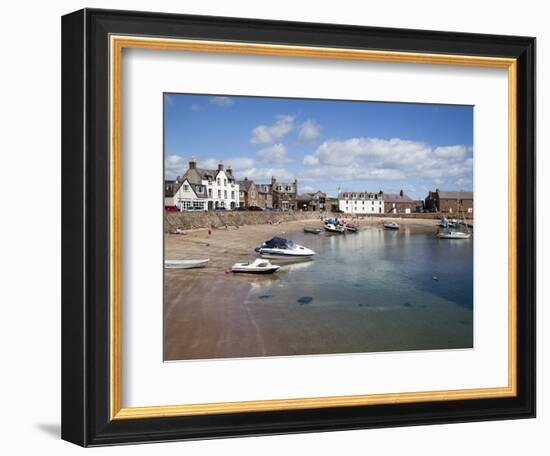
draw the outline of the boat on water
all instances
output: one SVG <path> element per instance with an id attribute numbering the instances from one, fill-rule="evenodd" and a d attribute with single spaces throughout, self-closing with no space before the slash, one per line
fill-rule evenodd
<path id="1" fill-rule="evenodd" d="M 394 222 L 390 222 L 388 223 L 384 223 L 384 225 L 383 225 L 385 229 L 397 230 L 401 227 L 396 223 Z"/>
<path id="2" fill-rule="evenodd" d="M 345 223 L 343 226 L 347 232 L 355 233 L 359 231 L 359 229 L 356 225 Z"/>
<path id="3" fill-rule="evenodd" d="M 471 233 L 466 233 L 452 229 L 445 229 L 437 233 L 437 237 L 441 239 L 467 239 L 471 237 Z"/>
<path id="4" fill-rule="evenodd" d="M 194 260 L 165 260 L 165 269 L 183 269 L 202 268 L 206 267 L 209 263 L 209 259 L 198 259 Z"/>
<path id="5" fill-rule="evenodd" d="M 277 259 L 286 258 L 308 258 L 315 255 L 314 251 L 303 246 L 294 243 L 293 241 L 278 237 L 275 237 L 263 243 L 260 247 L 256 248 L 256 251 L 260 254 L 262 258 L 273 258 Z"/>
<path id="6" fill-rule="evenodd" d="M 316 234 L 320 234 L 322 230 L 319 228 L 308 227 L 304 227 L 304 233 Z"/>
<path id="7" fill-rule="evenodd" d="M 277 271 L 281 267 L 277 265 L 274 265 L 268 260 L 262 258 L 258 258 L 253 261 L 254 262 L 237 263 L 232 266 L 232 272 L 237 273 L 267 274 L 271 274 Z"/>
<path id="8" fill-rule="evenodd" d="M 344 233 L 346 232 L 346 228 L 344 226 L 335 224 L 328 223 L 324 225 L 324 229 L 328 232 L 339 233 Z"/>

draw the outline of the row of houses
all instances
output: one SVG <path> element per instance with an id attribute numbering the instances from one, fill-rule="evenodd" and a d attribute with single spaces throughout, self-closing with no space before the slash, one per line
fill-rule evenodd
<path id="1" fill-rule="evenodd" d="M 359 192 L 339 191 L 337 203 L 337 208 L 342 212 L 352 214 L 392 214 L 422 212 L 432 212 L 457 213 L 461 212 L 469 213 L 473 213 L 473 192 L 461 191 L 445 191 L 437 189 L 429 193 L 425 200 L 415 200 L 406 195 L 402 189 L 398 194 L 380 192 Z"/>
<path id="2" fill-rule="evenodd" d="M 259 207 L 265 209 L 298 210 L 299 206 L 297 179 L 291 182 L 282 182 L 273 177 L 269 183 L 256 183 L 246 178 L 241 181 L 236 180 L 230 166 L 224 170 L 224 164 L 220 162 L 215 170 L 197 167 L 196 159 L 190 159 L 186 173 L 173 180 L 165 180 L 164 197 L 165 208 L 176 208 L 182 211 L 193 210 L 210 210 L 223 209 L 232 210 L 241 207 Z M 317 206 L 319 198 L 311 198 Z"/>
<path id="3" fill-rule="evenodd" d="M 270 183 L 257 183 L 245 177 L 242 181 L 236 180 L 230 166 L 225 170 L 223 163 L 219 163 L 217 169 L 198 168 L 195 159 L 191 159 L 184 175 L 173 180 L 166 180 L 164 192 L 166 207 L 174 207 L 180 210 L 208 210 L 258 207 L 263 209 L 317 211 L 337 209 L 342 212 L 352 214 L 388 214 L 409 213 L 422 211 L 452 213 L 464 212 L 473 213 L 473 192 L 436 190 L 429 193 L 425 200 L 415 200 L 406 195 L 402 189 L 399 193 L 371 192 L 339 191 L 335 206 L 330 204 L 326 194 L 320 191 L 298 194 L 298 181 L 284 182 L 272 177 Z"/>

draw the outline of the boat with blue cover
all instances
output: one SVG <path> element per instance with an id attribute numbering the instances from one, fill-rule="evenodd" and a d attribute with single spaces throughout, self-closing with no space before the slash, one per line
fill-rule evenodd
<path id="1" fill-rule="evenodd" d="M 255 250 L 264 258 L 273 258 L 277 259 L 284 258 L 308 258 L 315 255 L 314 251 L 303 246 L 294 243 L 293 241 L 278 237 L 275 237 L 265 242 Z"/>

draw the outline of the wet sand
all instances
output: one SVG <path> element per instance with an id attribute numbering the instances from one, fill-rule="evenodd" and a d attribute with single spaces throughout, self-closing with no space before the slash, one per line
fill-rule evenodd
<path id="1" fill-rule="evenodd" d="M 393 326 L 397 329 L 407 324 L 408 313 L 421 310 L 414 307 L 401 307 L 378 313 L 375 322 L 366 311 L 360 318 L 351 318 L 354 327 L 350 327 L 346 312 L 357 311 L 340 306 L 330 306 L 318 312 L 312 312 L 312 306 L 303 305 L 281 308 L 268 299 L 262 299 L 261 287 L 272 288 L 281 280 L 277 274 L 268 276 L 231 274 L 228 270 L 235 262 L 252 260 L 255 256 L 254 247 L 274 236 L 289 237 L 299 240 L 305 237 L 315 243 L 316 235 L 303 235 L 303 227 L 322 227 L 322 220 L 316 219 L 308 221 L 287 222 L 275 225 L 253 225 L 208 231 L 204 229 L 189 231 L 184 235 L 165 235 L 166 259 L 189 259 L 210 258 L 208 268 L 185 270 L 165 270 L 165 335 L 164 354 L 165 360 L 197 359 L 262 356 L 280 356 L 298 354 L 341 353 L 361 351 L 380 351 L 396 349 L 384 342 L 384 335 L 379 332 Z M 460 339 L 458 327 L 456 335 L 451 332 L 435 346 L 431 331 L 438 323 L 440 317 L 436 311 L 414 329 L 415 349 L 464 347 L 464 341 Z M 353 221 L 363 226 L 371 225 L 380 226 L 392 219 L 416 231 L 435 232 L 438 221 L 432 219 L 362 218 Z M 461 314 L 458 308 L 456 318 L 469 324 L 468 313 Z M 255 300 L 252 306 L 247 298 L 252 295 Z M 397 347 L 407 343 L 398 340 Z M 341 325 L 338 321 L 348 321 L 347 325 Z M 351 217 L 340 217 L 351 222 Z M 402 337 L 412 337 L 410 332 Z M 280 291 L 284 297 L 284 285 Z M 365 303 L 365 309 L 373 304 Z"/>

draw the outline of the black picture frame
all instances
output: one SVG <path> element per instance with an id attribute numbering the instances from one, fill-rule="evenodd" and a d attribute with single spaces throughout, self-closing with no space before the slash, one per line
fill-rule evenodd
<path id="1" fill-rule="evenodd" d="M 64 16 L 62 20 L 62 438 L 81 446 L 93 446 L 144 442 L 373 428 L 535 417 L 535 39 L 528 37 L 488 35 L 215 17 L 90 9 L 85 9 Z M 110 420 L 109 345 L 109 38 L 113 34 L 198 39 L 425 53 L 517 58 L 517 218 L 521 221 L 517 228 L 517 392 L 516 397 L 426 402 L 194 416 L 117 420 Z"/>

